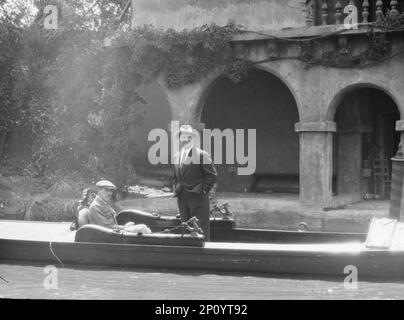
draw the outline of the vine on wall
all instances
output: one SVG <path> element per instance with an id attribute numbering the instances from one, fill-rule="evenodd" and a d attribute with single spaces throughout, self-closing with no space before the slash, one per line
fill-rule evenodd
<path id="1" fill-rule="evenodd" d="M 237 54 L 232 43 L 233 36 L 242 33 L 243 27 L 230 22 L 224 26 L 219 26 L 214 24 L 206 25 L 190 30 L 176 31 L 172 29 L 164 30 L 149 26 L 140 27 L 128 32 L 124 32 L 114 41 L 114 47 L 121 52 L 120 58 L 125 60 L 128 67 L 140 82 L 149 82 L 156 79 L 160 74 L 164 74 L 167 87 L 176 88 L 195 82 L 204 78 L 213 70 L 220 68 L 225 76 L 236 83 L 245 76 L 253 64 Z M 305 62 L 309 65 L 320 65 L 341 68 L 358 67 L 379 62 L 389 57 L 391 51 L 389 42 L 386 38 L 386 31 L 399 30 L 404 29 L 404 14 L 388 14 L 379 22 L 371 25 L 368 34 L 367 48 L 362 52 L 353 55 L 349 47 L 344 50 L 325 52 L 319 58 L 314 56 L 315 40 L 300 41 L 301 51 L 299 57 L 293 57 Z M 272 38 L 267 41 L 278 41 L 282 42 L 282 38 Z M 284 59 L 289 57 L 271 57 L 271 60 Z"/>
<path id="2" fill-rule="evenodd" d="M 320 58 L 315 58 L 313 52 L 313 46 L 308 44 L 304 44 L 301 46 L 302 52 L 302 60 L 306 62 L 309 65 L 320 65 L 329 67 L 344 68 L 357 67 L 380 62 L 387 58 L 390 52 L 389 42 L 386 38 L 385 33 L 368 32 L 368 39 L 367 48 L 363 51 L 357 54 L 352 54 L 349 48 L 339 51 L 329 51 L 322 54 Z"/>
<path id="3" fill-rule="evenodd" d="M 315 64 L 332 67 L 343 68 L 362 66 L 379 62 L 389 58 L 391 51 L 389 42 L 386 38 L 387 31 L 395 31 L 404 30 L 404 13 L 398 14 L 391 14 L 391 12 L 387 12 L 380 22 L 372 24 L 367 35 L 367 47 L 364 51 L 357 54 L 353 54 L 348 47 L 346 50 L 336 51 L 324 52 L 320 58 L 315 58 L 313 52 L 314 43 L 311 41 L 308 43 L 301 43 L 302 60 L 309 64 Z"/>
<path id="4" fill-rule="evenodd" d="M 116 46 L 128 52 L 126 56 L 130 67 L 138 76 L 141 82 L 148 82 L 157 78 L 160 74 L 164 74 L 167 86 L 171 88 L 177 88 L 192 83 L 205 77 L 215 68 L 221 68 L 225 76 L 236 82 L 246 75 L 249 65 L 248 61 L 238 58 L 231 43 L 232 36 L 241 32 L 239 28 L 235 23 L 231 22 L 225 26 L 219 26 L 214 24 L 202 26 L 191 30 L 177 31 L 171 29 L 163 30 L 148 26 L 137 28 L 130 32 L 125 32 L 117 39 Z"/>

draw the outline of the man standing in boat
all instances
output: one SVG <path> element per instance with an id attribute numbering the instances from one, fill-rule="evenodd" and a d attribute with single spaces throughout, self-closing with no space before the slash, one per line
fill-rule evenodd
<path id="1" fill-rule="evenodd" d="M 207 241 L 210 241 L 210 221 L 209 198 L 209 192 L 217 180 L 217 172 L 210 156 L 207 152 L 194 145 L 194 139 L 197 134 L 190 125 L 184 125 L 180 127 L 179 134 L 180 151 L 173 157 L 174 161 L 174 185 L 173 187 L 174 195 L 177 199 L 179 209 L 182 223 L 195 216 L 199 220 L 199 224 L 203 231 Z"/>
<path id="2" fill-rule="evenodd" d="M 148 234 L 152 232 L 146 225 L 142 224 L 134 225 L 136 224 L 132 222 L 128 222 L 125 226 L 118 225 L 116 218 L 116 212 L 112 206 L 112 200 L 113 192 L 117 189 L 116 186 L 109 181 L 105 180 L 100 180 L 102 181 L 97 182 L 96 186 L 98 190 L 98 194 L 90 205 L 88 215 L 89 223 L 102 226 L 108 228 L 118 230 L 123 230 L 129 232 Z"/>

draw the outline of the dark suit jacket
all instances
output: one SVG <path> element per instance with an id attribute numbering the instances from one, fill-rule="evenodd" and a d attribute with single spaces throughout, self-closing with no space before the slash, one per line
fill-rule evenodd
<path id="1" fill-rule="evenodd" d="M 180 167 L 178 159 L 181 153 L 181 151 L 174 156 L 175 165 L 174 166 L 174 186 L 173 188 L 175 196 L 179 195 L 183 189 L 189 192 L 197 194 L 207 193 L 210 191 L 217 179 L 217 172 L 211 158 L 207 152 L 194 146 L 190 151 L 188 156 L 188 160 Z M 197 159 L 200 161 L 195 161 L 188 163 L 190 159 Z"/>

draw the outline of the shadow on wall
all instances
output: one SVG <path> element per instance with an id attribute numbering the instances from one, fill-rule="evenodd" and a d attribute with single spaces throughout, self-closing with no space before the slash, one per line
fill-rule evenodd
<path id="1" fill-rule="evenodd" d="M 262 191 L 288 191 L 288 189 L 298 190 L 299 166 L 299 137 L 293 127 L 299 119 L 297 105 L 290 91 L 282 81 L 271 74 L 261 70 L 255 70 L 250 72 L 248 77 L 239 83 L 233 83 L 229 80 L 224 78 L 217 81 L 208 96 L 202 111 L 201 121 L 205 123 L 205 127 L 210 129 L 217 128 L 222 130 L 227 128 L 236 129 L 256 129 L 257 140 L 256 145 L 256 174 L 249 176 L 238 176 L 235 169 L 236 165 L 228 164 L 218 166 L 219 174 L 219 191 L 250 191 L 255 183 L 260 180 Z M 225 159 L 225 148 L 223 148 L 223 159 Z"/>

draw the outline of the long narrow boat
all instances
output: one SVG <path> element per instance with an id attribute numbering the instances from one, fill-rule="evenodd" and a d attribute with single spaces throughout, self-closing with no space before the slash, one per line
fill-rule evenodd
<path id="1" fill-rule="evenodd" d="M 212 242 L 204 242 L 199 239 L 187 239 L 192 241 L 196 241 L 196 245 L 185 244 L 177 237 L 178 242 L 173 244 L 166 241 L 167 233 L 161 237 L 158 233 L 152 243 L 145 242 L 143 237 L 143 243 L 124 240 L 113 243 L 92 242 L 91 237 L 85 242 L 77 242 L 76 232 L 68 230 L 69 223 L 62 223 L 18 221 L 0 221 L 0 261 L 36 262 L 49 264 L 84 265 L 98 265 L 133 268 L 140 267 L 151 267 L 251 273 L 255 272 L 271 274 L 277 274 L 345 277 L 344 271 L 347 265 L 357 266 L 359 278 L 375 277 L 380 278 L 388 277 L 397 278 L 404 278 L 404 251 L 378 250 L 366 248 L 363 243 L 364 234 L 315 233 L 233 229 L 234 234 L 239 234 L 244 242 L 229 241 L 230 239 L 218 239 L 212 234 Z M 247 242 L 253 238 L 253 234 L 257 237 L 261 236 L 266 239 L 285 238 L 290 243 L 269 243 Z M 335 239 L 334 243 L 323 243 L 325 236 Z M 112 236 L 125 238 L 125 234 L 117 234 Z"/>

